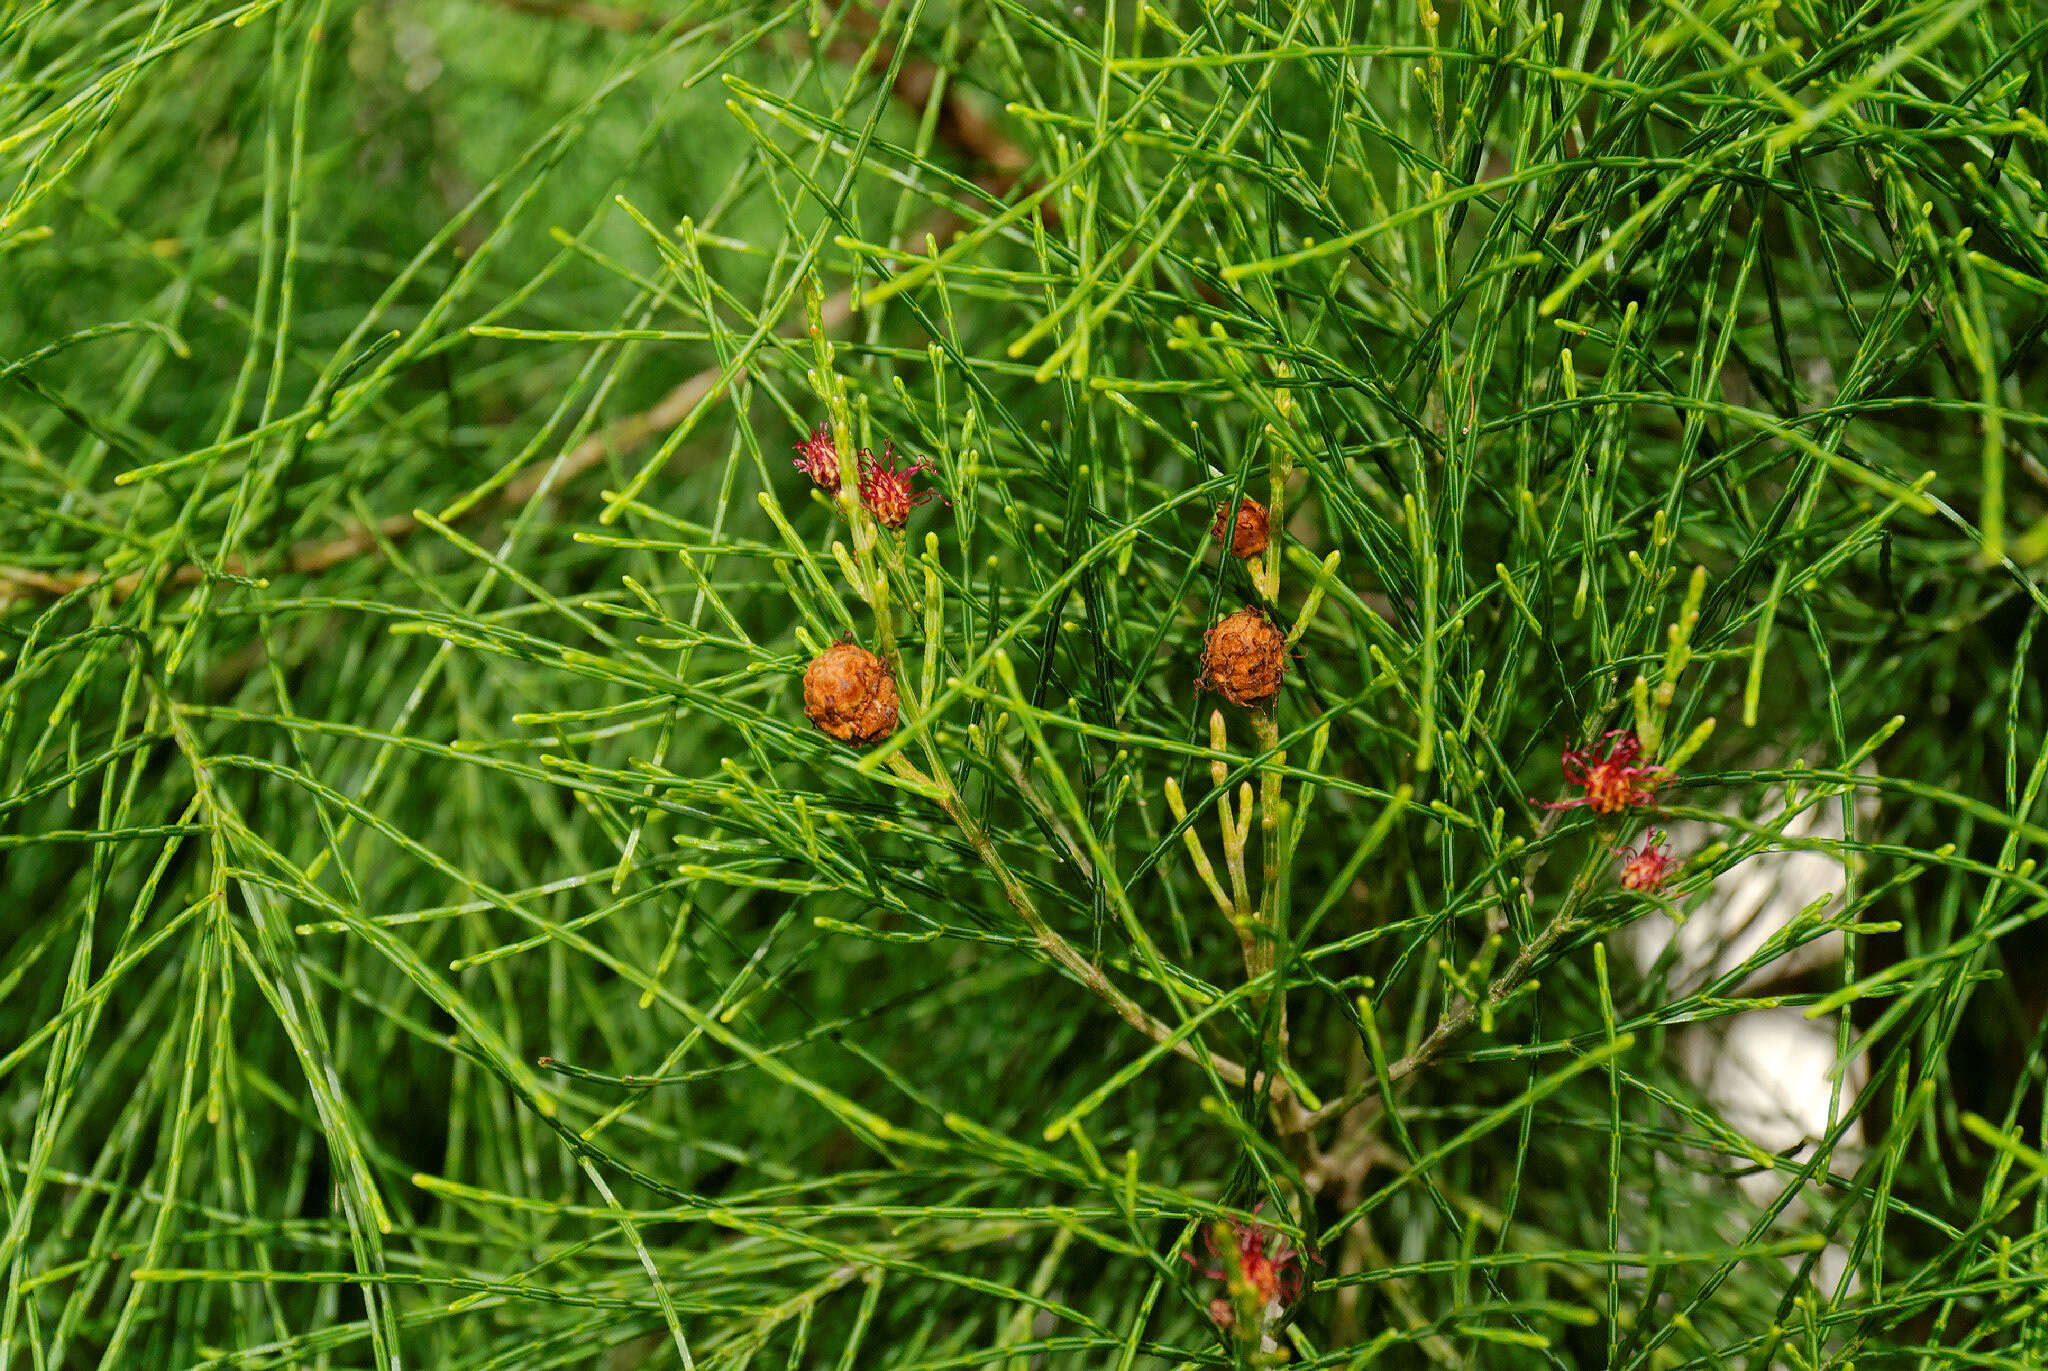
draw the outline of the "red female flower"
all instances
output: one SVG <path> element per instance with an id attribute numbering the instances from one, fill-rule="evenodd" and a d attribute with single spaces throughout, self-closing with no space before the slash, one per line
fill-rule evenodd
<path id="1" fill-rule="evenodd" d="M 912 481 L 919 473 L 930 470 L 922 459 L 898 473 L 894 465 L 893 443 L 887 443 L 880 461 L 864 450 L 860 455 L 859 492 L 863 505 L 880 524 L 891 529 L 903 529 L 911 510 L 932 498 L 932 491 L 913 492 Z"/>
<path id="2" fill-rule="evenodd" d="M 1256 1297 L 1258 1307 L 1270 1314 L 1292 1303 L 1301 1293 L 1303 1277 L 1299 1254 L 1288 1240 L 1257 1223 L 1245 1223 L 1232 1219 L 1228 1223 L 1243 1280 Z M 1190 1251 L 1182 1255 L 1207 1278 L 1228 1280 L 1232 1274 L 1217 1247 L 1212 1225 L 1202 1226 L 1202 1244 L 1213 1264 L 1205 1265 Z M 1220 1297 L 1210 1304 L 1211 1315 L 1222 1326 L 1228 1328 L 1234 1321 L 1233 1301 Z"/>
<path id="3" fill-rule="evenodd" d="M 793 465 L 805 473 L 817 486 L 828 494 L 837 494 L 841 484 L 841 475 L 838 451 L 826 424 L 819 424 L 808 438 L 797 443 L 794 449 L 799 455 Z"/>
<path id="4" fill-rule="evenodd" d="M 1603 736 L 1596 745 L 1564 750 L 1560 760 L 1567 783 L 1584 792 L 1579 796 L 1561 802 L 1545 804 L 1541 807 L 1553 810 L 1586 806 L 1597 814 L 1609 815 L 1652 803 L 1655 789 L 1670 778 L 1664 767 L 1636 765 L 1642 754 L 1641 742 L 1633 730 L 1615 730 Z"/>
<path id="5" fill-rule="evenodd" d="M 1621 885 L 1626 891 L 1656 893 L 1681 863 L 1663 846 L 1667 835 L 1659 831 L 1649 833 L 1640 849 L 1620 848 L 1616 854 L 1624 859 L 1621 876 Z"/>

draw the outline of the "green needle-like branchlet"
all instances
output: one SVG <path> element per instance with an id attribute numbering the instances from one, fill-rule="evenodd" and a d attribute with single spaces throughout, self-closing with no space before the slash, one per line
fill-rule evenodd
<path id="1" fill-rule="evenodd" d="M 0 1368 L 802 1368 L 1943 1371 L 2048 1365 L 2048 1157 L 2044 1157 L 2048 534 L 2048 19 L 2024 3 L 1747 0 L 1039 4 L 1021 0 L 0 0 L 0 1267 Z M 897 691 L 888 729 L 835 739 L 806 716 L 805 667 L 842 640 L 874 655 Z M 1241 558 L 1211 521 L 1249 500 L 1269 525 Z M 1251 611 L 1240 647 L 1235 675 L 1204 659 L 1218 622 Z"/>

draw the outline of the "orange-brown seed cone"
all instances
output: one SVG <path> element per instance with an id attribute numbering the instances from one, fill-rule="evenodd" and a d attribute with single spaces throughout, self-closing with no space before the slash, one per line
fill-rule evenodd
<path id="1" fill-rule="evenodd" d="M 1205 637 L 1203 671 L 1198 683 L 1221 694 L 1228 702 L 1243 707 L 1261 707 L 1277 694 L 1286 665 L 1285 636 L 1259 610 L 1248 607 L 1221 620 Z"/>
<path id="2" fill-rule="evenodd" d="M 1247 498 L 1240 501 L 1232 521 L 1227 502 L 1218 504 L 1210 535 L 1220 544 L 1225 542 L 1227 528 L 1230 555 L 1241 559 L 1256 556 L 1265 551 L 1269 542 L 1269 514 L 1267 508 L 1259 502 Z"/>
<path id="3" fill-rule="evenodd" d="M 888 737 L 897 723 L 898 699 L 896 684 L 886 665 L 876 655 L 850 643 L 839 643 L 827 649 L 810 663 L 804 674 L 805 713 L 820 730 L 833 739 L 856 747 L 874 744 Z"/>

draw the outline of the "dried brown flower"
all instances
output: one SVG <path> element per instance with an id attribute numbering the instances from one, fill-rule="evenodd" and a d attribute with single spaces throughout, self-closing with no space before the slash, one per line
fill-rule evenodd
<path id="1" fill-rule="evenodd" d="M 897 686 L 886 664 L 876 655 L 854 644 L 842 642 L 827 649 L 810 663 L 804 674 L 805 715 L 827 736 L 855 747 L 875 744 L 893 733 L 898 713 Z"/>
<path id="2" fill-rule="evenodd" d="M 1269 512 L 1263 504 L 1247 498 L 1240 501 L 1232 521 L 1228 502 L 1219 502 L 1210 534 L 1220 545 L 1224 543 L 1227 529 L 1230 555 L 1242 559 L 1257 556 L 1266 550 L 1269 542 Z"/>
<path id="3" fill-rule="evenodd" d="M 1286 665 L 1285 637 L 1260 610 L 1248 607 L 1223 619 L 1206 634 L 1202 672 L 1197 684 L 1221 694 L 1228 702 L 1243 707 L 1257 707 L 1266 704 L 1277 694 Z"/>

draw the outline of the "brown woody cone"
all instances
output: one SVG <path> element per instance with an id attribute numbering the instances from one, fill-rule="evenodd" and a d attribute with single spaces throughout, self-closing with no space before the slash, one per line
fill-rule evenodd
<path id="1" fill-rule="evenodd" d="M 856 747 L 875 744 L 893 733 L 898 713 L 897 685 L 886 665 L 875 654 L 850 643 L 838 643 L 811 661 L 804 674 L 805 715 L 828 737 Z"/>
<path id="2" fill-rule="evenodd" d="M 1222 695 L 1228 702 L 1241 707 L 1257 707 L 1266 704 L 1277 694 L 1286 665 L 1285 637 L 1259 610 L 1248 607 L 1223 619 L 1206 634 L 1202 674 L 1197 683 Z"/>
<path id="3" fill-rule="evenodd" d="M 1265 551 L 1269 542 L 1269 512 L 1263 504 L 1247 498 L 1240 502 L 1232 522 L 1227 501 L 1218 504 L 1210 535 L 1220 544 L 1224 543 L 1227 528 L 1230 555 L 1242 559 L 1256 556 Z"/>

